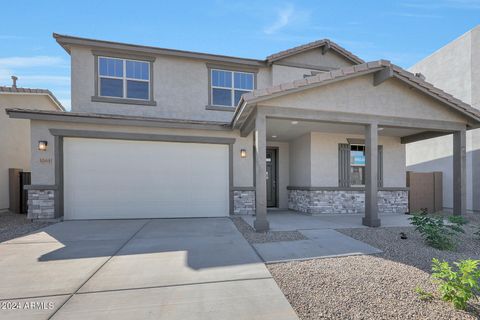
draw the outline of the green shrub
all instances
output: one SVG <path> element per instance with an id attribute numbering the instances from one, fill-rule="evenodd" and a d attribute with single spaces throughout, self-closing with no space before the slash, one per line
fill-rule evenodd
<path id="1" fill-rule="evenodd" d="M 463 216 L 457 216 L 453 215 L 448 217 L 449 222 L 450 222 L 456 225 L 464 225 L 468 223 L 468 219 L 467 221 Z"/>
<path id="2" fill-rule="evenodd" d="M 439 216 L 418 215 L 416 214 L 409 218 L 411 224 L 415 226 L 415 230 L 419 232 L 425 240 L 428 245 L 441 250 L 452 250 L 455 246 L 453 239 L 459 232 L 464 232 L 463 228 L 456 222 L 450 225 L 445 225 L 443 217 Z"/>
<path id="3" fill-rule="evenodd" d="M 433 273 L 432 276 L 439 285 L 439 290 L 444 301 L 452 302 L 455 308 L 464 310 L 467 306 L 467 302 L 473 297 L 477 298 L 480 290 L 479 282 L 480 278 L 480 270 L 478 267 L 480 260 L 467 259 L 452 263 L 456 266 L 455 271 L 448 262 L 441 262 L 437 259 L 433 259 L 432 269 Z"/>
<path id="4" fill-rule="evenodd" d="M 416 287 L 415 290 L 415 292 L 419 295 L 419 299 L 423 301 L 432 301 L 434 298 L 433 294 L 429 292 L 426 291 L 420 287 Z"/>

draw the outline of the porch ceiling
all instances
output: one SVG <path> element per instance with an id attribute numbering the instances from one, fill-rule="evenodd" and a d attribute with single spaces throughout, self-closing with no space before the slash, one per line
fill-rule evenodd
<path id="1" fill-rule="evenodd" d="M 307 121 L 297 121 L 298 123 L 292 123 L 293 120 L 283 119 L 271 119 L 267 118 L 267 139 L 274 141 L 291 141 L 309 132 L 338 133 L 357 135 L 365 135 L 365 127 L 362 125 L 344 124 L 323 122 Z M 421 133 L 423 130 L 402 128 L 383 127 L 379 132 L 379 136 L 405 137 Z"/>

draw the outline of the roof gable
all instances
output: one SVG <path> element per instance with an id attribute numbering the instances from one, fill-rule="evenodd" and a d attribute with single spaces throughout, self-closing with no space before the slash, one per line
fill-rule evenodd
<path id="1" fill-rule="evenodd" d="M 374 83 L 377 85 L 382 82 L 382 76 L 386 77 L 383 80 L 393 77 L 406 84 L 410 88 L 416 88 L 418 93 L 424 97 L 426 95 L 440 102 L 451 109 L 449 110 L 457 112 L 478 123 L 480 122 L 480 112 L 467 104 L 437 88 L 420 78 L 385 60 L 376 61 L 334 70 L 330 72 L 322 72 L 317 75 L 267 88 L 256 90 L 243 96 L 241 100 L 233 121 L 235 122 L 239 115 L 245 108 L 245 106 L 263 102 L 294 93 L 302 92 L 314 88 L 374 73 Z"/>
<path id="2" fill-rule="evenodd" d="M 324 55 L 331 50 L 353 64 L 360 64 L 365 62 L 360 58 L 332 41 L 328 39 L 323 39 L 292 48 L 282 51 L 278 52 L 267 57 L 266 59 L 268 63 L 273 63 L 276 61 L 282 60 L 302 53 L 316 49 L 320 49 L 320 53 Z"/>
<path id="3" fill-rule="evenodd" d="M 62 104 L 60 102 L 50 90 L 45 89 L 27 88 L 11 86 L 12 87 L 4 86 L 0 86 L 0 94 L 9 94 L 32 95 L 43 95 L 48 96 L 56 107 L 61 111 L 66 111 Z"/>

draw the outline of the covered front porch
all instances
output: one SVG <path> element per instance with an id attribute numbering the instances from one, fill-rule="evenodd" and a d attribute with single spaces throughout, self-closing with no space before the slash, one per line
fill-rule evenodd
<path id="1" fill-rule="evenodd" d="M 406 223 L 405 213 L 408 209 L 408 190 L 406 186 L 405 143 L 453 133 L 454 214 L 460 215 L 465 213 L 466 203 L 466 130 L 480 124 L 480 116 L 464 103 L 449 96 L 420 79 L 385 61 L 380 61 L 341 69 L 263 90 L 256 91 L 243 97 L 233 123 L 244 138 L 253 132 L 254 142 L 255 218 L 248 218 L 257 231 L 265 231 L 272 227 L 278 228 L 290 224 L 306 224 L 298 229 L 308 229 L 308 225 L 312 223 L 336 228 L 358 226 L 378 227 Z M 292 211 L 279 215 L 268 213 L 267 208 L 272 206 L 318 216 L 308 218 Z M 275 203 L 271 201 L 272 196 L 277 197 Z M 271 179 L 275 172 L 276 181 Z M 354 158 L 360 154 L 360 160 Z"/>

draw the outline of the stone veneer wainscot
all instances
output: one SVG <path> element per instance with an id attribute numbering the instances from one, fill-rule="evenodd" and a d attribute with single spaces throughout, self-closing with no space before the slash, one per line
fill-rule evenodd
<path id="1" fill-rule="evenodd" d="M 320 188 L 316 191 L 315 188 L 302 188 L 288 187 L 288 205 L 289 209 L 310 214 L 343 214 L 364 213 L 365 198 L 365 194 L 364 190 L 333 189 L 329 190 Z M 403 214 L 408 211 L 408 189 L 404 188 L 390 189 L 382 189 L 378 190 L 378 208 L 380 213 L 387 214 Z"/>
<path id="2" fill-rule="evenodd" d="M 28 213 L 27 217 L 30 219 L 50 219 L 55 218 L 55 190 L 29 189 L 28 192 Z"/>
<path id="3" fill-rule="evenodd" d="M 234 211 L 233 209 L 234 214 L 247 214 L 251 215 L 255 214 L 255 190 L 233 190 Z"/>

